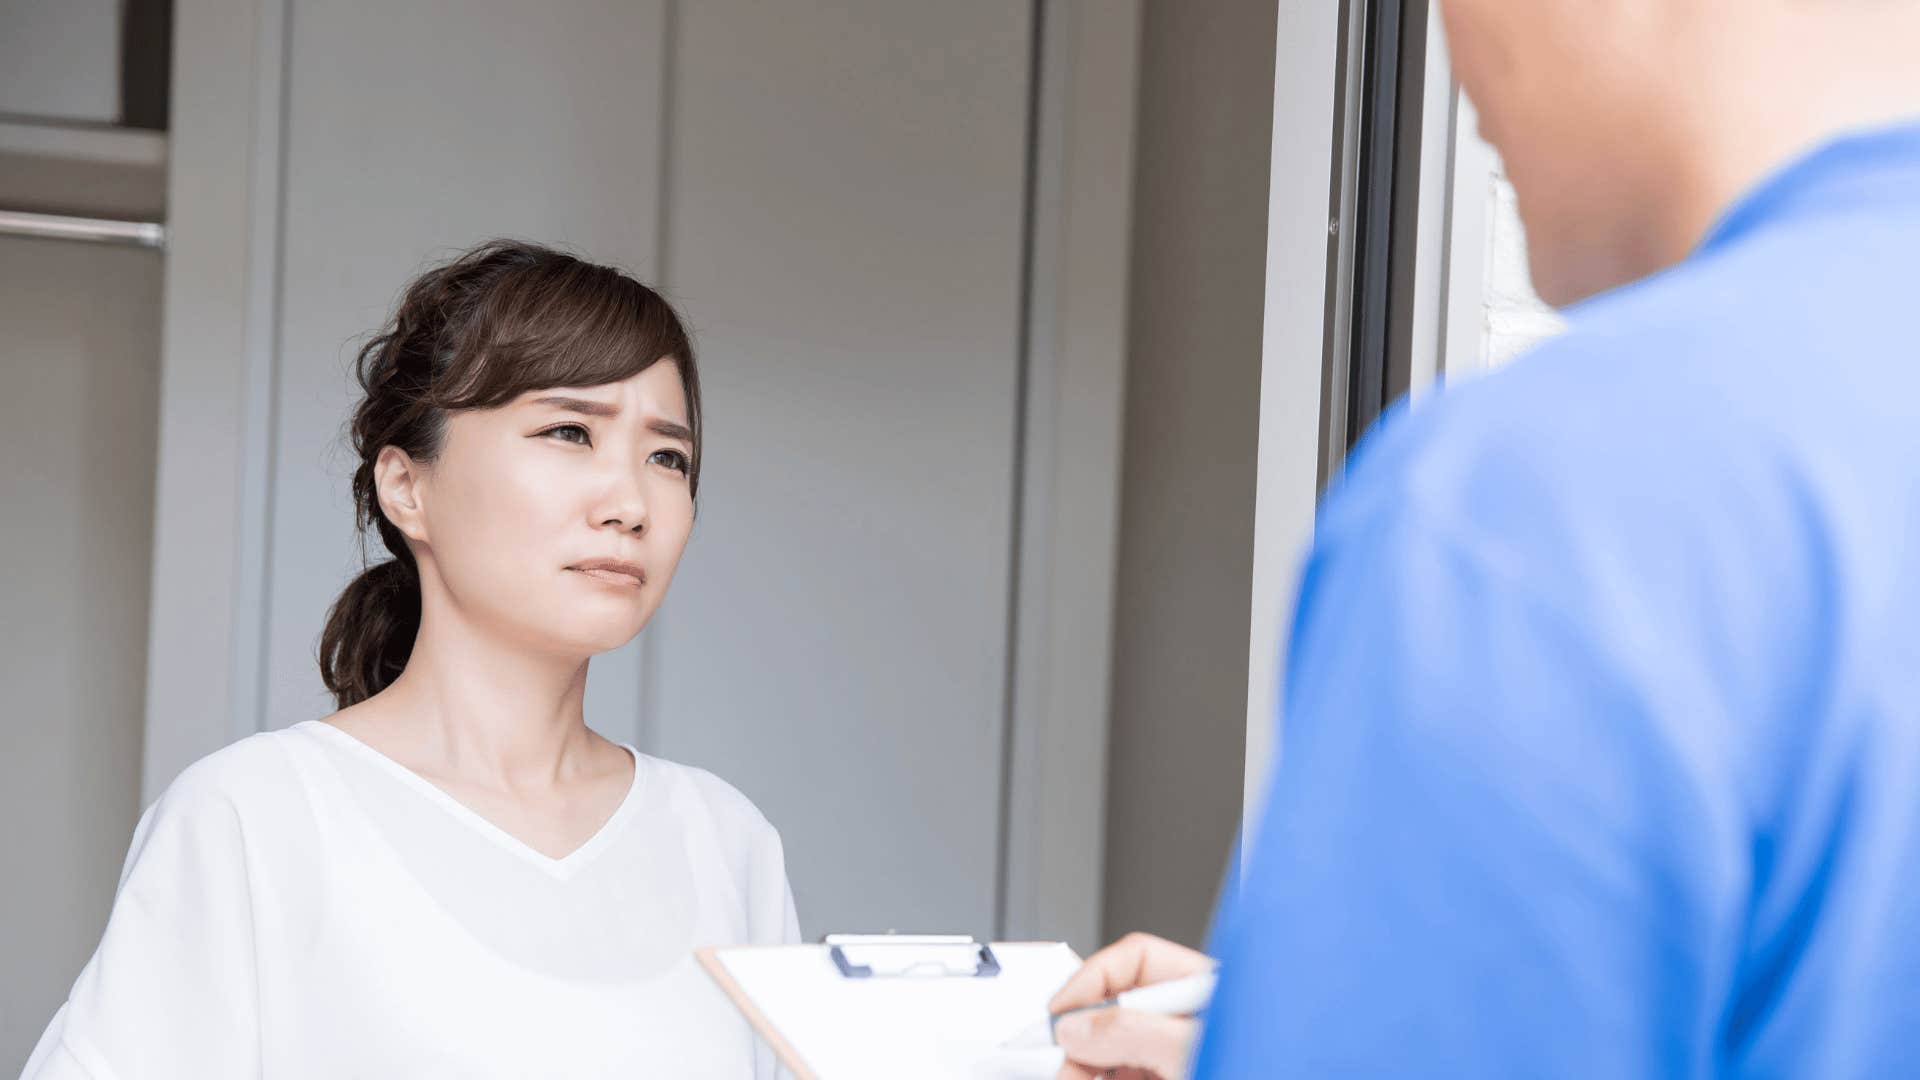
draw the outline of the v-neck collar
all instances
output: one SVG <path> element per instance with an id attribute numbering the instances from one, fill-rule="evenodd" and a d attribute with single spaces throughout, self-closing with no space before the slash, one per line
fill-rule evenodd
<path id="1" fill-rule="evenodd" d="M 320 720 L 308 720 L 295 725 L 295 730 L 305 729 L 361 758 L 436 805 L 486 839 L 555 878 L 565 881 L 594 860 L 610 843 L 638 801 L 645 759 L 632 746 L 617 743 L 634 758 L 634 775 L 626 793 L 612 813 L 587 840 L 566 855 L 556 858 L 542 853 L 470 807 L 424 777 L 342 729 Z"/>

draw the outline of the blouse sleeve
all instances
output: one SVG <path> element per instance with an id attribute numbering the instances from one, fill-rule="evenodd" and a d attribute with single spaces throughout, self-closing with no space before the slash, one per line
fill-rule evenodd
<path id="1" fill-rule="evenodd" d="M 134 1076 L 217 1078 L 257 1076 L 261 1070 L 252 900 L 242 823 L 231 801 L 196 768 L 185 773 L 143 816 L 136 829 L 103 939 L 26 1063 L 22 1080 L 118 1080 Z"/>
<path id="2" fill-rule="evenodd" d="M 783 847 L 777 831 L 770 825 L 764 825 L 755 845 L 748 901 L 748 912 L 750 943 L 754 945 L 798 944 L 801 940 L 795 904 L 785 871 Z M 756 1039 L 754 1077 L 758 1080 L 792 1080 L 791 1074 L 781 1067 L 773 1050 L 764 1040 Z"/>
<path id="3" fill-rule="evenodd" d="M 783 846 L 777 831 L 768 825 L 756 850 L 749 918 L 752 943 L 758 945 L 795 944 L 801 941 L 796 909 L 791 890 L 785 871 Z"/>

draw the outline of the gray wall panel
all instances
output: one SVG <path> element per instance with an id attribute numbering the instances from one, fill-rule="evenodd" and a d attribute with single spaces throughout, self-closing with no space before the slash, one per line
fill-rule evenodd
<path id="1" fill-rule="evenodd" d="M 649 746 L 666 756 L 711 767 L 744 789 L 781 829 L 806 931 L 914 926 L 990 932 L 994 911 L 1005 680 L 1030 20 L 1027 3 L 905 4 L 872 0 L 789 6 L 716 1 L 683 5 L 677 16 L 666 276 L 699 328 L 712 412 L 701 522 L 650 654 Z"/>
<path id="2" fill-rule="evenodd" d="M 1144 929 L 1197 946 L 1203 943 L 1243 802 L 1237 779 L 1243 770 L 1264 292 L 1265 229 L 1275 53 L 1275 5 L 1261 0 L 1235 0 L 1199 5 L 1146 5 L 1143 33 L 1122 508 L 1116 605 L 1106 864 L 1106 937 Z"/>
<path id="3" fill-rule="evenodd" d="M 119 0 L 0 0 L 0 112 L 74 121 L 112 124 L 120 119 L 122 9 Z"/>
<path id="4" fill-rule="evenodd" d="M 162 263 L 155 251 L 6 237 L 0 244 L 0 513 L 0 686 L 7 690 L 0 721 L 0 922 L 0 1071 L 19 1068 L 98 941 L 137 816 L 153 509 Z M 216 483 L 225 475 L 216 465 L 206 477 Z"/>

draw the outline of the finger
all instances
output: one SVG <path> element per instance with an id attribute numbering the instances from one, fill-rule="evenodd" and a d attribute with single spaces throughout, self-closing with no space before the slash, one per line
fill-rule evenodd
<path id="1" fill-rule="evenodd" d="M 1134 933 L 1095 953 L 1050 1001 L 1049 1011 L 1055 1014 L 1103 1001 L 1125 990 L 1211 970 L 1215 963 L 1205 954 L 1152 935 Z"/>
<path id="2" fill-rule="evenodd" d="M 1154 1075 L 1138 1069 L 1113 1069 L 1081 1065 L 1069 1060 L 1062 1065 L 1054 1080 L 1158 1080 Z"/>
<path id="3" fill-rule="evenodd" d="M 1135 933 L 1094 954 L 1052 1000 L 1049 1010 L 1055 1013 L 1100 1002 L 1126 989 L 1210 970 L 1215 964 L 1205 954 L 1151 935 Z"/>
<path id="4" fill-rule="evenodd" d="M 1064 1018 L 1057 1027 L 1057 1040 L 1071 1063 L 1102 1068 L 1134 1067 L 1147 1070 L 1163 1077 L 1183 1076 L 1198 1029 L 1196 1020 L 1123 1009 L 1108 1009 Z"/>

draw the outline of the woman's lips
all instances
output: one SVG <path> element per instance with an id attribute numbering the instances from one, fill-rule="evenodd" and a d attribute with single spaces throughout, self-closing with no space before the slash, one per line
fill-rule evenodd
<path id="1" fill-rule="evenodd" d="M 603 583 L 624 588 L 637 588 L 645 584 L 646 578 L 644 569 L 635 564 L 611 560 L 597 560 L 568 567 L 568 569 Z"/>

